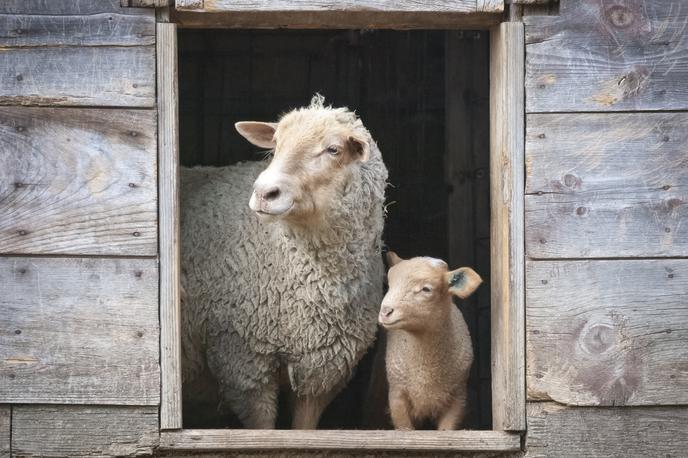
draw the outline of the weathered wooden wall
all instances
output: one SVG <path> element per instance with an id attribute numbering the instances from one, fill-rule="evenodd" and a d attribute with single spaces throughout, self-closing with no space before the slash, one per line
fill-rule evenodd
<path id="1" fill-rule="evenodd" d="M 32 456 L 131 455 L 152 452 L 158 441 L 158 407 L 160 396 L 157 238 L 157 162 L 155 96 L 155 19 L 153 10 L 120 8 L 120 0 L 5 0 L 0 3 L 0 161 L 0 402 L 0 456 Z"/>
<path id="2" fill-rule="evenodd" d="M 677 456 L 685 454 L 688 408 L 679 406 L 688 404 L 688 281 L 688 234 L 684 225 L 688 212 L 688 86 L 688 10 L 684 2 L 672 0 L 561 0 L 558 15 L 540 15 L 537 7 L 526 8 L 526 244 L 526 284 L 528 456 Z"/>

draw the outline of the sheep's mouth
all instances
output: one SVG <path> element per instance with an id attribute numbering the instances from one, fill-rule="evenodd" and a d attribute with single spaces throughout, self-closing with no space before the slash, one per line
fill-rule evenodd
<path id="1" fill-rule="evenodd" d="M 284 216 L 290 212 L 293 208 L 294 206 L 294 202 L 292 202 L 290 206 L 287 208 L 283 210 L 275 211 L 271 211 L 262 209 L 254 210 L 258 215 L 266 217 L 279 217 Z"/>
<path id="2" fill-rule="evenodd" d="M 403 322 L 403 318 L 400 318 L 393 321 L 385 321 L 381 320 L 379 321 L 381 325 L 385 328 L 399 327 L 397 325 L 402 322 Z"/>

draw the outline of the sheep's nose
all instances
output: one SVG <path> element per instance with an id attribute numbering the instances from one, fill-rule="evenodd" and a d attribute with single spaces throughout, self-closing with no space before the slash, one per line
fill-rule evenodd
<path id="1" fill-rule="evenodd" d="M 277 199 L 281 194 L 281 190 L 277 186 L 273 186 L 266 189 L 261 189 L 263 190 L 256 189 L 256 192 L 261 200 L 268 201 L 273 201 Z"/>
<path id="2" fill-rule="evenodd" d="M 391 307 L 387 306 L 383 306 L 381 310 L 381 314 L 386 317 L 390 316 L 393 312 L 395 310 Z"/>

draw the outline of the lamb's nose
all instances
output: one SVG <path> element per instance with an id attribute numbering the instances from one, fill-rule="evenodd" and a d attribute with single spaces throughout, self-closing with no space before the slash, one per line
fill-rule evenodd
<path id="1" fill-rule="evenodd" d="M 391 307 L 387 306 L 383 306 L 381 310 L 381 314 L 386 317 L 390 316 L 393 312 L 395 310 Z"/>
<path id="2" fill-rule="evenodd" d="M 281 192 L 279 188 L 280 187 L 274 186 L 269 188 L 268 188 L 259 192 L 258 191 L 259 197 L 263 200 L 268 201 L 272 201 L 276 199 L 280 196 Z"/>

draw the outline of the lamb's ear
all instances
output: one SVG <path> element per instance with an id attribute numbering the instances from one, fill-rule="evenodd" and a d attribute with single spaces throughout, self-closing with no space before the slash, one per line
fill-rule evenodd
<path id="1" fill-rule="evenodd" d="M 272 149 L 276 146 L 274 136 L 277 125 L 277 123 L 273 123 L 250 121 L 235 122 L 235 127 L 238 132 L 251 143 L 261 148 Z"/>
<path id="2" fill-rule="evenodd" d="M 448 284 L 450 293 L 462 299 L 466 298 L 472 294 L 482 282 L 481 277 L 473 270 L 467 267 L 463 267 L 446 273 L 445 277 Z"/>
<path id="3" fill-rule="evenodd" d="M 370 154 L 370 146 L 367 140 L 360 137 L 351 135 L 348 140 L 351 146 L 351 150 L 356 158 L 362 162 L 366 162 L 369 158 Z"/>
<path id="4" fill-rule="evenodd" d="M 396 253 L 392 251 L 388 251 L 386 254 L 387 263 L 390 268 L 403 260 L 403 259 L 399 257 Z"/>

